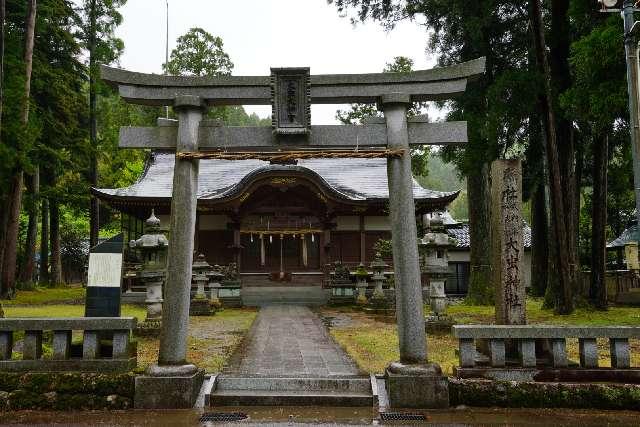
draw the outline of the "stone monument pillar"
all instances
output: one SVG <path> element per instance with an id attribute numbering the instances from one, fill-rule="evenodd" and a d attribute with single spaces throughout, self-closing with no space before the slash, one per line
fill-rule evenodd
<path id="1" fill-rule="evenodd" d="M 167 278 L 165 288 L 162 327 L 158 364 L 149 366 L 146 376 L 137 376 L 136 381 L 135 406 L 139 408 L 192 408 L 204 378 L 204 371 L 187 362 L 186 358 L 189 318 L 190 294 L 196 218 L 199 160 L 180 158 L 179 153 L 197 151 L 199 130 L 205 106 L 201 98 L 189 95 L 175 97 L 174 108 L 178 115 L 178 126 L 177 149 L 174 169 L 173 186 L 170 227 L 172 241 L 168 253 Z"/>
<path id="2" fill-rule="evenodd" d="M 383 96 L 379 101 L 385 117 L 387 128 L 387 143 L 389 149 L 402 149 L 406 152 L 400 157 L 388 158 L 388 178 L 396 299 L 396 311 L 399 341 L 400 361 L 392 364 L 386 369 L 385 375 L 391 407 L 411 407 L 434 408 L 449 407 L 448 382 L 437 364 L 427 364 L 426 337 L 421 283 L 418 256 L 417 231 L 413 193 L 413 180 L 411 168 L 407 116 L 407 110 L 411 104 L 410 96 L 405 94 L 391 94 Z"/>
<path id="3" fill-rule="evenodd" d="M 136 275 L 146 284 L 146 297 L 147 313 L 145 321 L 139 324 L 137 332 L 138 335 L 155 335 L 159 334 L 161 328 L 163 299 L 162 295 L 166 264 L 166 254 L 168 246 L 168 241 L 165 235 L 161 231 L 160 222 L 153 210 L 150 216 L 146 221 L 146 233 L 137 240 L 133 240 L 129 244 L 131 248 L 138 251 L 143 261 L 143 266 L 141 271 Z"/>
<path id="4" fill-rule="evenodd" d="M 499 159 L 493 162 L 491 168 L 492 187 L 491 192 L 492 201 L 491 228 L 492 256 L 492 280 L 496 287 L 496 324 L 517 325 L 526 324 L 526 302 L 525 287 L 522 278 L 524 267 L 523 221 L 522 214 L 522 170 L 521 161 L 516 159 L 510 160 Z"/>

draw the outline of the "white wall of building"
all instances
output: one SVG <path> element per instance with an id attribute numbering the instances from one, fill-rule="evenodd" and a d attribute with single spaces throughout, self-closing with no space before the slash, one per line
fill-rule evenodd
<path id="1" fill-rule="evenodd" d="M 530 251 L 525 251 L 524 258 L 524 263 L 523 280 L 526 287 L 531 287 L 531 262 L 532 260 Z M 449 251 L 449 262 L 470 262 L 470 251 Z"/>
<path id="2" fill-rule="evenodd" d="M 365 230 L 370 231 L 391 231 L 391 226 L 390 221 L 388 216 L 365 216 L 364 220 L 365 226 Z"/>

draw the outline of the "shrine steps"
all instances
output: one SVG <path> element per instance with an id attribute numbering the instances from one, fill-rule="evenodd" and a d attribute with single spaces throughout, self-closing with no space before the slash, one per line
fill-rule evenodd
<path id="1" fill-rule="evenodd" d="M 370 377 L 283 378 L 279 377 L 247 377 L 221 375 L 212 379 L 211 389 L 205 396 L 206 406 L 325 406 L 362 407 L 373 406 L 376 402 Z"/>
<path id="2" fill-rule="evenodd" d="M 277 304 L 309 305 L 314 306 L 327 304 L 329 297 L 329 292 L 320 286 L 257 286 L 243 285 L 242 290 L 242 300 L 244 306 L 261 306 Z"/>

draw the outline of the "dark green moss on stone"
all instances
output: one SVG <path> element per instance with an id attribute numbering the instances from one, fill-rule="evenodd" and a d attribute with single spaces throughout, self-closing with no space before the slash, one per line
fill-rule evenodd
<path id="1" fill-rule="evenodd" d="M 134 373 L 122 374 L 67 373 L 0 373 L 0 411 L 25 409 L 58 410 L 126 409 L 131 407 L 134 395 L 135 383 L 135 377 Z"/>
<path id="2" fill-rule="evenodd" d="M 640 410 L 640 385 L 632 384 L 573 384 L 551 383 L 519 382 L 449 379 L 450 400 L 452 406 L 463 405 L 481 407 L 543 408 L 613 409 Z"/>

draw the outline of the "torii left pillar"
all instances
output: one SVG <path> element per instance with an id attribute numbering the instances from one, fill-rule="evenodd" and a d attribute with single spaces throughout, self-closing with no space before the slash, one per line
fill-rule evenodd
<path id="1" fill-rule="evenodd" d="M 135 408 L 192 408 L 204 379 L 204 371 L 187 362 L 186 358 L 189 318 L 190 297 L 197 203 L 198 177 L 198 159 L 182 159 L 176 156 L 174 170 L 170 228 L 171 240 L 168 253 L 167 276 L 164 293 L 163 319 L 158 364 L 150 366 L 145 376 L 136 377 L 135 396 Z M 177 153 L 198 151 L 199 126 L 206 108 L 200 97 L 194 96 L 177 96 L 173 105 L 178 117 Z"/>
<path id="2" fill-rule="evenodd" d="M 387 144 L 389 149 L 404 149 L 404 154 L 400 157 L 388 158 L 388 178 L 396 299 L 396 313 L 399 339 L 400 361 L 391 364 L 385 371 L 386 383 L 391 407 L 417 408 L 445 408 L 449 406 L 448 382 L 439 365 L 427 362 L 427 349 L 423 303 L 419 264 L 417 234 L 409 142 L 407 111 L 411 104 L 410 95 L 397 93 L 383 96 L 379 102 L 385 116 L 387 131 Z"/>

